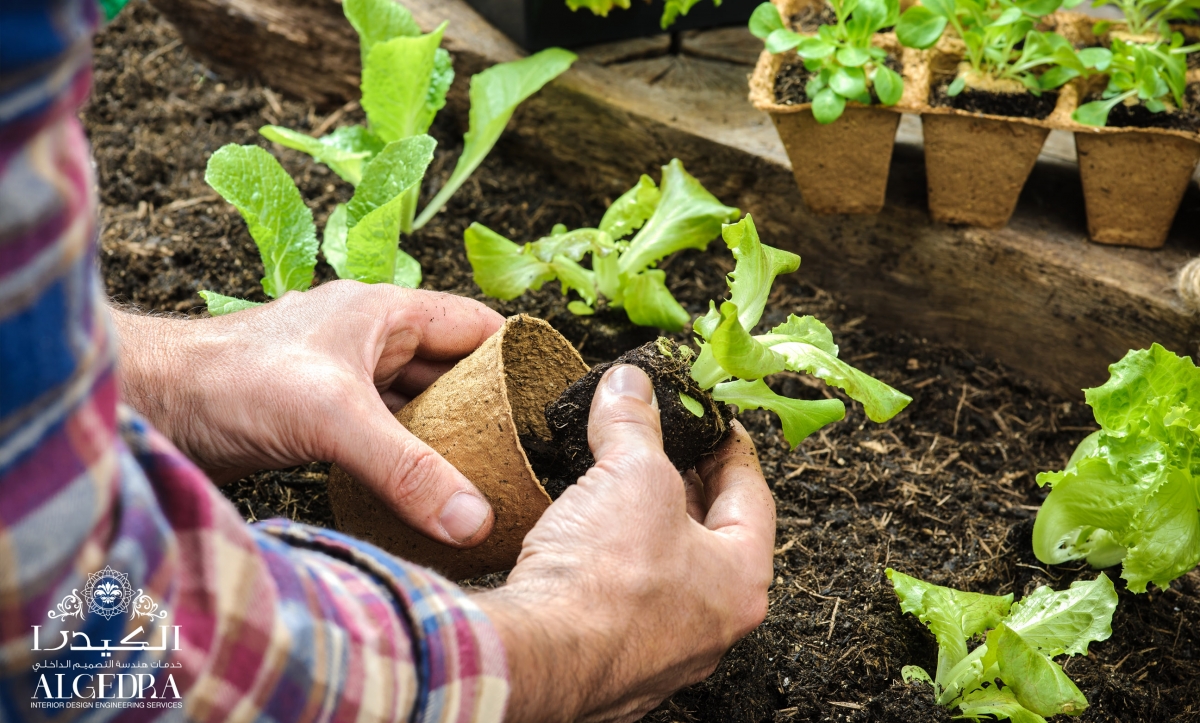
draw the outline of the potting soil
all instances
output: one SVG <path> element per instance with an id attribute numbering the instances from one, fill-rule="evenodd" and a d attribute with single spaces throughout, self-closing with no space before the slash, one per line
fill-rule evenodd
<path id="1" fill-rule="evenodd" d="M 1055 109 L 1059 93 L 1051 91 L 1043 92 L 1040 97 L 1027 92 L 1019 93 L 999 93 L 966 88 L 956 96 L 948 96 L 947 91 L 954 78 L 950 78 L 934 84 L 930 91 L 929 104 L 933 106 L 948 107 L 971 112 L 1000 116 L 1040 119 L 1046 119 Z"/>
<path id="2" fill-rule="evenodd" d="M 1115 106 L 1109 113 L 1107 124 L 1111 127 L 1157 128 L 1200 132 L 1200 82 L 1187 84 L 1184 96 L 1184 103 L 1181 108 L 1162 112 L 1150 112 L 1142 102 L 1131 105 L 1121 103 Z M 1100 99 L 1100 94 L 1088 98 L 1088 102 Z"/>
<path id="3" fill-rule="evenodd" d="M 775 102 L 781 105 L 798 105 L 811 102 L 804 87 L 815 73 L 806 68 L 803 60 L 798 58 L 781 63 L 775 79 Z M 903 64 L 895 55 L 890 54 L 884 58 L 884 65 L 897 73 L 903 73 Z M 868 88 L 873 106 L 877 105 L 879 100 L 872 85 Z"/>
<path id="4" fill-rule="evenodd" d="M 875 326 L 821 290 L 805 285 L 803 268 L 777 282 L 762 323 L 769 328 L 791 313 L 812 313 L 830 325 L 846 361 L 915 397 L 912 405 L 886 426 L 869 423 L 859 406 L 809 376 L 786 373 L 769 378 L 776 391 L 799 398 L 837 396 L 847 403 L 847 418 L 790 450 L 774 415 L 759 410 L 738 415 L 753 436 L 778 507 L 774 584 L 766 622 L 733 648 L 710 679 L 676 694 L 647 718 L 652 721 L 838 721 L 911 723 L 952 719 L 933 703 L 929 687 L 898 683 L 902 665 L 936 666 L 936 645 L 923 624 L 901 612 L 882 570 L 888 566 L 939 584 L 985 593 L 1023 596 L 1042 583 L 1059 589 L 1097 574 L 1083 564 L 1048 567 L 1036 561 L 1030 545 L 1032 518 L 1045 493 L 1033 481 L 1038 471 L 1062 468 L 1076 444 L 1096 426 L 1080 399 L 1059 399 L 989 359 Z M 159 313 L 202 315 L 199 288 L 264 301 L 258 281 L 264 272 L 244 223 L 202 180 L 206 157 L 226 142 L 259 143 L 271 149 L 298 182 L 319 223 L 351 190 L 323 166 L 263 142 L 255 129 L 275 121 L 310 132 L 328 121 L 331 113 L 280 97 L 255 83 L 216 76 L 176 44 L 177 35 L 141 0 L 135 0 L 97 40 L 96 91 L 83 116 L 97 156 L 102 202 L 101 264 L 108 291 L 116 301 Z M 1111 639 L 1091 645 L 1088 656 L 1060 660 L 1091 703 L 1080 722 L 1191 723 L 1200 720 L 1200 572 L 1191 572 L 1164 590 L 1130 595 L 1113 569 L 1120 597 Z M 572 227 L 597 224 L 610 199 L 580 193 L 527 162 L 504 141 L 433 222 L 402 243 L 423 265 L 426 287 L 475 297 L 506 314 L 523 311 L 550 319 L 565 311 L 557 283 L 507 304 L 485 299 L 473 283 L 462 245 L 462 230 L 475 219 L 519 241 L 536 239 L 560 221 Z M 329 465 L 317 463 L 289 470 L 256 474 L 222 489 L 249 520 L 282 515 L 314 524 L 332 524 L 323 482 Z M 705 252 L 686 251 L 661 263 L 673 293 L 691 313 L 703 313 L 710 299 L 722 297 L 732 260 L 722 243 Z M 432 130 L 441 143 L 423 196 L 427 199 L 454 167 L 461 130 L 444 117 Z M 317 283 L 334 278 L 323 261 L 317 268 Z M 351 108 L 337 122 L 358 122 L 362 115 Z M 588 357 L 590 339 L 577 335 L 574 340 Z M 786 248 L 787 238 L 763 240 Z M 476 584 L 499 584 L 501 575 Z"/>

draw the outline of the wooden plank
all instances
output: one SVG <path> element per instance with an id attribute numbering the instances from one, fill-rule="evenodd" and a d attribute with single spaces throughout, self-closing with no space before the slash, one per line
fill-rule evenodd
<path id="1" fill-rule="evenodd" d="M 562 180 L 616 195 L 639 175 L 678 157 L 719 197 L 753 214 L 765 240 L 802 254 L 800 278 L 835 293 L 847 306 L 869 314 L 875 324 L 989 353 L 1062 394 L 1078 397 L 1080 388 L 1104 381 L 1107 366 L 1130 349 L 1157 341 L 1180 353 L 1194 353 L 1200 340 L 1200 325 L 1173 291 L 1173 274 L 1200 245 L 1200 190 L 1190 189 L 1165 250 L 1157 251 L 1114 248 L 1087 243 L 1082 196 L 1070 137 L 1057 137 L 1046 146 L 1008 228 L 996 231 L 932 224 L 925 209 L 925 181 L 918 119 L 904 118 L 894 156 L 885 210 L 874 217 L 817 217 L 806 211 L 790 173 L 790 165 L 770 121 L 745 100 L 745 33 L 724 30 L 682 35 L 682 56 L 668 56 L 655 47 L 640 53 L 584 55 L 574 68 L 525 104 L 514 119 L 510 140 L 527 153 L 541 157 Z M 245 44 L 235 50 L 255 60 L 241 63 L 282 90 L 335 103 L 354 93 L 349 78 L 357 72 L 358 54 L 334 0 L 310 0 L 293 6 L 280 0 L 153 0 L 173 18 L 197 23 L 183 32 L 187 43 L 224 55 L 229 67 L 239 67 L 229 38 L 255 37 L 271 48 Z M 406 4 L 426 29 L 449 17 L 446 39 L 458 73 L 451 110 L 462 114 L 464 78 L 486 65 L 519 57 L 518 49 L 459 0 L 408 0 Z M 325 50 L 317 63 L 334 73 L 331 79 L 310 79 L 312 48 Z"/>

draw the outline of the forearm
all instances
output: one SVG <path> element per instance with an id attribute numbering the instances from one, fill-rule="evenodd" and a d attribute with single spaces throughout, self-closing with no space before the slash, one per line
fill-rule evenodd
<path id="1" fill-rule="evenodd" d="M 118 362 L 122 400 L 143 415 L 179 447 L 182 430 L 180 420 L 188 418 L 190 402 L 181 382 L 188 361 L 179 325 L 189 322 L 133 313 L 109 307 L 118 342 Z"/>

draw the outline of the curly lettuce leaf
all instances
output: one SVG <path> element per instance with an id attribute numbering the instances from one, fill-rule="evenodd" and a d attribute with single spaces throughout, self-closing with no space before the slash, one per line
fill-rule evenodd
<path id="1" fill-rule="evenodd" d="M 623 304 L 630 321 L 641 326 L 657 327 L 669 331 L 681 331 L 690 319 L 689 315 L 667 289 L 665 281 L 665 272 L 655 269 L 649 269 L 635 275 L 626 282 L 623 297 Z"/>
<path id="2" fill-rule="evenodd" d="M 369 51 L 378 43 L 398 37 L 416 37 L 421 35 L 420 27 L 406 8 L 393 0 L 345 0 L 343 6 L 344 15 L 359 35 L 362 66 L 366 68 Z"/>
<path id="3" fill-rule="evenodd" d="M 669 255 L 687 248 L 702 250 L 719 234 L 723 223 L 735 220 L 739 214 L 738 209 L 725 206 L 686 171 L 679 159 L 674 159 L 662 169 L 661 198 L 653 213 L 629 243 L 629 249 L 620 256 L 618 267 L 622 277 L 631 277 Z"/>
<path id="4" fill-rule="evenodd" d="M 1094 581 L 1075 581 L 1067 590 L 1055 591 L 1047 586 L 1040 586 L 1020 601 L 1013 604 L 1005 624 L 1039 652 L 1049 656 L 1086 654 L 1089 643 L 1107 640 L 1112 634 L 1111 623 L 1118 601 L 1114 586 L 1107 576 L 1100 574 Z"/>
<path id="5" fill-rule="evenodd" d="M 207 309 L 211 316 L 219 316 L 263 305 L 262 303 L 226 296 L 212 291 L 202 290 L 198 293 L 205 301 Z"/>
<path id="6" fill-rule="evenodd" d="M 495 65 L 472 77 L 469 94 L 471 105 L 469 115 L 469 129 L 464 138 L 464 148 L 450 177 L 415 222 L 414 228 L 420 228 L 433 217 L 481 163 L 498 139 L 518 105 L 553 79 L 568 69 L 578 56 L 560 48 L 550 48 L 522 59 Z"/>
<path id="7" fill-rule="evenodd" d="M 952 670 L 968 657 L 966 640 L 997 626 L 1010 610 L 1014 595 L 997 596 L 961 591 L 928 583 L 888 568 L 885 573 L 893 585 L 903 612 L 913 614 L 930 628 L 939 645 L 938 665 L 935 681 L 944 688 Z"/>
<path id="8" fill-rule="evenodd" d="M 327 262 L 335 271 L 339 278 L 349 278 L 345 267 L 347 250 L 346 244 L 349 227 L 349 219 L 345 204 L 338 204 L 327 219 L 320 248 Z"/>
<path id="9" fill-rule="evenodd" d="M 792 371 L 808 373 L 842 390 L 853 399 L 862 403 L 868 418 L 877 423 L 885 422 L 900 412 L 911 402 L 912 398 L 847 364 L 823 349 L 806 342 L 788 340 L 770 345 L 770 349 L 784 359 L 786 368 Z"/>
<path id="10" fill-rule="evenodd" d="M 1045 718 L 1025 708 L 1016 698 L 1011 689 L 992 687 L 980 688 L 970 692 L 958 703 L 958 710 L 962 717 L 976 720 L 1007 719 L 1015 723 L 1046 723 Z"/>
<path id="11" fill-rule="evenodd" d="M 390 143 L 369 162 L 364 169 L 361 183 L 357 187 L 354 195 L 347 205 L 349 224 L 351 229 L 375 209 L 399 199 L 400 207 L 399 223 L 396 240 L 398 244 L 399 232 L 411 232 L 416 200 L 422 179 L 433 157 L 436 141 L 428 135 L 418 135 Z"/>
<path id="12" fill-rule="evenodd" d="M 1111 379 L 1102 386 L 1084 391 L 1102 429 L 1081 442 L 1064 471 L 1038 474 L 1038 483 L 1052 488 L 1035 521 L 1033 543 L 1038 558 L 1050 565 L 1081 558 L 1098 567 L 1123 562 L 1122 575 L 1131 591 L 1144 592 L 1151 581 L 1162 588 L 1200 563 L 1200 497 L 1191 462 L 1200 434 L 1200 372 L 1189 358 L 1180 358 L 1155 343 L 1149 350 L 1130 351 L 1125 358 L 1110 367 Z"/>
<path id="13" fill-rule="evenodd" d="M 236 207 L 248 226 L 250 234 L 258 248 L 267 274 L 261 281 L 265 293 L 273 299 L 290 290 L 304 291 L 311 286 L 316 262 L 317 242 L 312 212 L 306 205 L 290 176 L 270 153 L 258 146 L 242 146 L 230 144 L 222 147 L 209 158 L 204 180 L 226 200 Z"/>
<path id="14" fill-rule="evenodd" d="M 595 15 L 602 17 L 607 17 L 608 13 L 615 7 L 627 10 L 630 6 L 630 0 L 566 0 L 566 5 L 570 10 L 575 11 L 585 8 L 589 10 Z"/>
<path id="15" fill-rule="evenodd" d="M 414 37 L 397 37 L 372 45 L 363 68 L 361 88 L 361 104 L 367 116 L 371 132 L 383 141 L 389 143 L 423 133 L 429 128 L 438 109 L 430 104 L 430 88 L 441 82 L 434 72 L 438 69 L 438 50 L 447 24 L 445 22 L 432 32 Z"/>
<path id="16" fill-rule="evenodd" d="M 708 341 L 715 360 L 728 374 L 743 380 L 753 380 L 782 371 L 785 367 L 786 363 L 784 358 L 749 334 L 741 324 L 738 307 L 732 302 L 723 302 L 720 309 L 720 321 Z"/>
<path id="17" fill-rule="evenodd" d="M 537 290 L 546 282 L 555 278 L 549 263 L 540 260 L 531 253 L 525 252 L 525 248 L 484 226 L 476 222 L 465 231 L 464 236 L 467 257 L 474 271 L 475 282 L 486 295 L 505 301 L 516 298 L 529 289 Z"/>
<path id="18" fill-rule="evenodd" d="M 552 257 L 550 261 L 551 270 L 559 281 L 564 295 L 571 290 L 577 291 L 589 308 L 596 303 L 596 297 L 594 273 L 578 264 L 576 260 L 569 255 L 560 253 Z"/>
<path id="19" fill-rule="evenodd" d="M 842 402 L 836 399 L 808 400 L 791 399 L 773 392 L 761 378 L 753 381 L 741 380 L 717 384 L 712 390 L 713 399 L 735 405 L 742 411 L 757 409 L 767 409 L 780 417 L 785 438 L 793 448 L 810 435 L 825 426 L 845 418 L 845 408 Z"/>
<path id="20" fill-rule="evenodd" d="M 1021 706 L 1038 715 L 1049 716 L 1060 714 L 1079 715 L 1087 708 L 1088 702 L 1076 685 L 1068 678 L 1062 668 L 1049 657 L 1040 652 L 1022 636 L 1001 622 L 989 635 L 987 647 L 995 650 L 999 671 L 1007 687 Z"/>
<path id="21" fill-rule="evenodd" d="M 699 0 L 666 0 L 660 22 L 661 29 L 666 30 L 682 15 L 687 15 L 691 8 L 699 2 Z M 721 4 L 721 0 L 714 0 L 714 5 L 718 6 Z"/>
<path id="22" fill-rule="evenodd" d="M 606 211 L 599 226 L 600 230 L 606 232 L 614 239 L 621 239 L 640 228 L 654 212 L 661 200 L 661 193 L 652 179 L 643 173 L 637 184 L 618 197 Z"/>
<path id="23" fill-rule="evenodd" d="M 720 234 L 735 258 L 735 268 L 729 275 L 730 301 L 738 307 L 740 324 L 747 330 L 752 330 L 760 320 L 776 277 L 782 274 L 794 272 L 798 269 L 801 261 L 798 255 L 762 244 L 751 216 L 747 214 L 738 223 L 724 225 Z M 711 307 L 709 313 L 695 323 L 694 328 L 701 337 L 707 339 L 719 322 L 719 313 Z"/>
<path id="24" fill-rule="evenodd" d="M 383 148 L 383 143 L 376 138 L 365 128 L 357 125 L 342 127 L 320 138 L 314 138 L 306 134 L 282 126 L 268 125 L 259 129 L 260 134 L 269 140 L 310 155 L 315 160 L 326 165 L 344 180 L 356 186 L 360 181 L 364 164 Z"/>

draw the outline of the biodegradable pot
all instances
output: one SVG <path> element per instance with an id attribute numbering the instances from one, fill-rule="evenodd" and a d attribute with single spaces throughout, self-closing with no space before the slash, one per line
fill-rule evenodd
<path id="1" fill-rule="evenodd" d="M 1090 238 L 1098 243 L 1153 248 L 1163 247 L 1178 208 L 1200 158 L 1200 142 L 1177 135 L 1133 129 L 1127 132 L 1103 133 L 1076 131 L 1075 138 L 1086 208 Z"/>
<path id="2" fill-rule="evenodd" d="M 662 34 L 661 21 L 665 0 L 638 0 L 625 9 L 614 7 L 606 17 L 597 16 L 587 9 L 571 11 L 564 0 L 466 0 L 476 11 L 526 50 L 534 52 L 551 46 L 574 47 Z M 710 0 L 702 0 L 690 9 L 687 15 L 680 15 L 668 30 L 672 32 L 733 25 L 745 25 L 760 0 L 726 0 L 718 6 Z"/>
<path id="3" fill-rule="evenodd" d="M 551 437 L 543 409 L 589 369 L 571 344 L 545 321 L 524 315 L 509 318 L 501 330 L 455 366 L 395 415 L 397 420 L 461 471 L 489 500 L 495 513 L 495 526 L 487 541 L 470 550 L 459 550 L 437 543 L 403 523 L 369 490 L 335 465 L 329 476 L 329 495 L 338 529 L 376 545 L 400 557 L 431 568 L 455 580 L 512 568 L 518 556 L 525 536 L 551 502 L 524 454 L 519 436 L 534 434 L 547 441 Z"/>
<path id="4" fill-rule="evenodd" d="M 922 118 L 928 191 L 929 210 L 934 220 L 947 223 L 967 224 L 988 228 L 1002 228 L 1012 215 L 1023 187 L 1034 166 L 1050 128 L 1017 122 L 972 116 L 928 114 Z"/>

